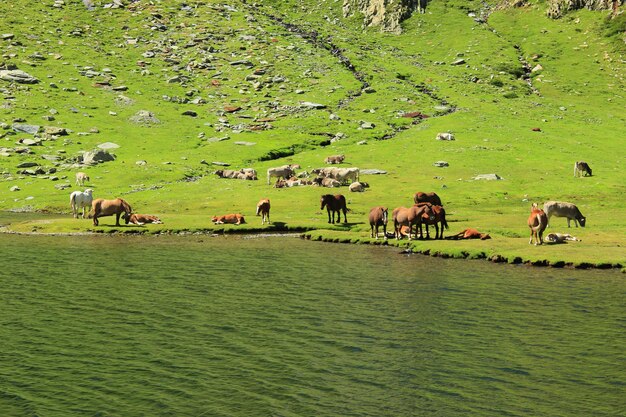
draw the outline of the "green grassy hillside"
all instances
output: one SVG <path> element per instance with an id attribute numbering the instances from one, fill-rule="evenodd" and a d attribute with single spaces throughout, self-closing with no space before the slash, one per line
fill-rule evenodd
<path id="1" fill-rule="evenodd" d="M 100 230 L 146 231 L 315 229 L 311 237 L 343 241 L 370 241 L 366 214 L 373 205 L 409 206 L 416 191 L 434 191 L 443 197 L 452 233 L 471 226 L 494 236 L 489 242 L 416 242 L 415 249 L 461 256 L 500 256 L 509 261 L 520 260 L 613 265 L 626 264 L 626 229 L 624 218 L 626 120 L 624 14 L 609 22 L 606 12 L 574 11 L 559 20 L 546 19 L 542 2 L 518 9 L 492 11 L 486 23 L 476 22 L 484 3 L 475 1 L 432 1 L 426 13 L 404 21 L 402 35 L 381 34 L 377 29 L 362 29 L 360 17 L 342 18 L 340 1 L 265 1 L 251 4 L 239 2 L 138 1 L 121 8 L 105 8 L 100 1 L 92 11 L 76 0 L 57 8 L 52 1 L 17 0 L 0 4 L 2 69 L 17 68 L 39 79 L 37 85 L 1 81 L 0 210 L 60 212 L 51 219 L 10 225 L 13 231 L 72 232 L 95 230 L 88 220 L 72 220 L 68 202 L 76 171 L 88 172 L 95 197 L 127 199 L 136 212 L 160 215 L 164 226 L 113 228 L 113 218 L 102 219 Z M 308 171 L 323 166 L 326 155 L 345 153 L 345 166 L 385 170 L 387 174 L 361 176 L 371 186 L 365 193 L 350 193 L 346 187 L 330 190 L 313 187 L 278 189 L 266 185 L 266 169 L 293 162 Z M 571 201 L 588 217 L 588 227 L 573 232 L 582 242 L 539 248 L 529 246 L 526 219 L 532 202 Z M 350 209 L 348 225 L 331 226 L 319 208 L 319 195 L 328 192 L 346 194 Z M 80 154 L 108 141 L 117 144 L 115 161 L 84 167 L 75 164 Z M 253 166 L 259 173 L 259 181 L 218 179 L 213 162 L 227 163 L 234 169 Z M 213 226 L 210 216 L 238 211 L 247 216 L 248 226 Z M 271 198 L 273 225 L 265 226 L 252 215 L 260 197 Z M 65 128 L 69 135 L 61 136 L 15 132 L 15 124 Z M 573 178 L 573 163 L 584 159 L 593 169 L 593 177 Z M 159 123 L 136 123 L 131 120 L 140 110 L 151 112 Z M 21 174 L 24 161 L 38 163 L 40 175 Z M 555 219 L 551 231 L 567 232 L 566 219 Z M 476 175 L 496 173 L 503 181 L 472 180 Z M 436 133 L 450 131 L 456 141 L 436 141 Z M 403 118 L 403 114 L 419 111 L 428 118 Z M 42 139 L 38 145 L 24 147 L 23 140 Z M 434 167 L 436 161 L 448 161 L 448 168 Z M 309 107 L 306 102 L 325 105 L 320 110 Z"/>

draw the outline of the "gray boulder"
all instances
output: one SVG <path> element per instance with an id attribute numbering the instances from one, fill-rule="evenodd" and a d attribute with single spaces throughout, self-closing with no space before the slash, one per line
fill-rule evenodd
<path id="1" fill-rule="evenodd" d="M 94 149 L 96 150 L 85 152 L 82 156 L 82 164 L 87 165 L 95 165 L 99 163 L 102 163 L 115 160 L 115 155 L 111 154 L 107 151 L 102 149 Z"/>
<path id="2" fill-rule="evenodd" d="M 15 69 L 16 70 L 0 70 L 0 80 L 3 80 L 11 82 L 15 82 L 25 84 L 34 84 L 40 81 L 36 78 L 23 71 Z"/>

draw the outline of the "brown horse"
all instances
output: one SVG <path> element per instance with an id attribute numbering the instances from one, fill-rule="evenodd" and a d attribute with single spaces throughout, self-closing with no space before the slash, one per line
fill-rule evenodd
<path id="1" fill-rule="evenodd" d="M 263 225 L 267 219 L 268 224 L 269 222 L 270 224 L 270 200 L 266 198 L 262 198 L 257 204 L 256 209 L 256 216 L 262 215 L 262 223 Z"/>
<path id="2" fill-rule="evenodd" d="M 541 245 L 543 240 L 543 233 L 547 226 L 548 222 L 548 218 L 546 214 L 543 210 L 539 209 L 537 203 L 533 203 L 531 207 L 531 213 L 528 219 L 528 225 L 530 229 L 530 237 L 529 244 L 532 244 L 535 239 L 535 245 Z"/>
<path id="3" fill-rule="evenodd" d="M 430 203 L 433 205 L 443 206 L 441 200 L 437 194 L 433 192 L 427 193 L 422 192 L 418 192 L 414 194 L 414 202 L 415 204 L 424 203 Z"/>
<path id="4" fill-rule="evenodd" d="M 480 239 L 482 240 L 491 239 L 490 235 L 486 233 L 482 233 L 475 229 L 471 228 L 467 228 L 457 234 L 446 237 L 446 239 L 454 240 L 467 239 Z"/>
<path id="5" fill-rule="evenodd" d="M 421 232 L 421 225 L 424 220 L 434 220 L 434 214 L 432 210 L 429 206 L 423 205 L 425 206 L 413 206 L 409 208 L 399 207 L 393 210 L 392 215 L 394 226 L 395 235 L 397 240 L 401 239 L 402 235 L 400 233 L 402 226 L 408 226 L 408 235 L 410 241 L 411 239 L 411 232 L 414 224 L 416 226 L 415 235 L 417 239 L 417 228 L 419 227 Z"/>
<path id="6" fill-rule="evenodd" d="M 381 206 L 376 206 L 371 209 L 369 215 L 369 221 L 371 228 L 371 237 L 378 239 L 379 230 L 379 226 L 383 225 L 383 229 L 385 240 L 387 236 L 386 231 L 388 220 L 388 208 Z"/>
<path id="7" fill-rule="evenodd" d="M 92 207 L 89 217 L 93 219 L 94 226 L 99 225 L 98 218 L 116 214 L 116 226 L 120 226 L 119 219 L 123 212 L 123 217 L 127 225 L 132 211 L 131 206 L 124 200 L 119 198 L 117 198 L 112 200 L 98 199 L 93 200 Z"/>
<path id="8" fill-rule="evenodd" d="M 436 235 L 435 239 L 443 239 L 444 226 L 446 230 L 449 228 L 445 217 L 445 210 L 442 206 L 438 205 L 432 205 L 429 203 L 419 203 L 414 206 L 429 206 L 433 212 L 434 216 L 433 220 L 428 219 L 424 219 L 422 223 L 426 225 L 426 238 L 429 239 L 429 225 L 434 225 L 436 229 Z M 441 233 L 439 233 L 439 223 L 441 223 Z M 421 229 L 419 234 L 421 235 Z"/>
<path id="9" fill-rule="evenodd" d="M 335 213 L 337 213 L 337 222 L 341 222 L 341 211 L 343 211 L 344 217 L 344 223 L 347 223 L 347 216 L 346 218 L 347 209 L 346 200 L 344 196 L 340 194 L 334 195 L 331 194 L 321 195 L 321 206 L 320 210 L 323 210 L 326 206 L 328 215 L 328 223 L 335 223 Z M 331 216 L 331 210 L 332 212 L 332 219 Z"/>

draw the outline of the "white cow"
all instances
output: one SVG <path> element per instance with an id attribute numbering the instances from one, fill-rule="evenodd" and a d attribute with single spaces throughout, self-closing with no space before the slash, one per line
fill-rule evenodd
<path id="1" fill-rule="evenodd" d="M 74 218 L 78 218 L 78 210 L 82 208 L 82 218 L 85 219 L 85 208 L 91 209 L 93 198 L 92 194 L 93 190 L 91 189 L 87 189 L 83 192 L 79 191 L 75 191 L 70 194 L 70 204 Z"/>
<path id="2" fill-rule="evenodd" d="M 548 226 L 550 221 L 551 216 L 560 217 L 567 217 L 568 229 L 570 226 L 570 221 L 573 219 L 577 228 L 580 222 L 581 227 L 585 227 L 586 222 L 586 218 L 582 214 L 578 208 L 574 204 L 567 202 L 549 201 L 544 204 L 544 211 L 548 218 Z"/>
<path id="3" fill-rule="evenodd" d="M 282 165 L 284 166 L 273 168 L 269 168 L 267 171 L 267 184 L 270 185 L 270 178 L 273 177 L 282 178 L 286 179 L 295 176 L 295 172 L 291 165 Z"/>

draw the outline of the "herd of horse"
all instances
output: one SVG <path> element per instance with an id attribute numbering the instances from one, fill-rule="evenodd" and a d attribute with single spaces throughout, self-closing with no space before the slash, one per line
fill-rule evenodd
<path id="1" fill-rule="evenodd" d="M 429 226 L 435 226 L 435 239 L 443 239 L 444 229 L 449 229 L 444 208 L 440 197 L 434 192 L 416 192 L 413 197 L 414 204 L 410 207 L 397 207 L 392 210 L 393 233 L 388 234 L 387 227 L 389 220 L 388 209 L 384 206 L 373 206 L 369 212 L 370 237 L 376 239 L 380 237 L 379 230 L 382 226 L 384 238 L 394 237 L 398 240 L 406 236 L 410 239 L 424 238 L 423 225 L 426 229 L 426 239 L 430 239 Z M 84 191 L 75 191 L 70 194 L 70 205 L 75 219 L 82 209 L 81 217 L 85 219 L 86 209 L 89 209 L 88 217 L 92 219 L 94 226 L 98 226 L 100 217 L 116 215 L 115 225 L 120 227 L 120 217 L 128 224 L 132 223 L 138 225 L 149 223 L 163 223 L 158 217 L 133 213 L 130 204 L 121 198 L 110 199 L 93 199 L 93 190 L 89 188 Z M 566 217 L 570 228 L 570 220 L 574 220 L 576 226 L 585 227 L 586 219 L 573 203 L 550 201 L 545 203 L 543 209 L 533 202 L 527 222 L 530 229 L 530 237 L 529 244 L 541 245 L 544 241 L 543 234 L 548 225 L 551 216 Z M 341 223 L 341 213 L 346 224 L 348 210 L 345 196 L 341 194 L 323 194 L 320 200 L 320 210 L 327 209 L 328 223 Z M 241 213 L 213 216 L 212 222 L 216 224 L 243 224 L 246 220 Z M 475 229 L 469 228 L 445 239 L 490 239 L 489 234 L 479 232 Z M 270 199 L 264 198 L 257 203 L 256 215 L 261 217 L 262 224 L 270 223 Z M 562 243 L 569 240 L 580 240 L 568 234 L 550 233 L 546 238 L 547 243 Z M 590 176 L 592 171 L 588 164 L 581 162 L 575 162 L 575 176 L 582 172 Z M 268 172 L 268 183 L 270 174 L 279 177 L 294 173 L 292 166 L 279 167 L 290 172 Z M 85 173 L 79 172 L 76 176 L 76 183 L 82 185 L 90 179 Z M 328 159 L 327 163 L 342 163 L 344 155 L 336 156 L 337 161 Z"/>

